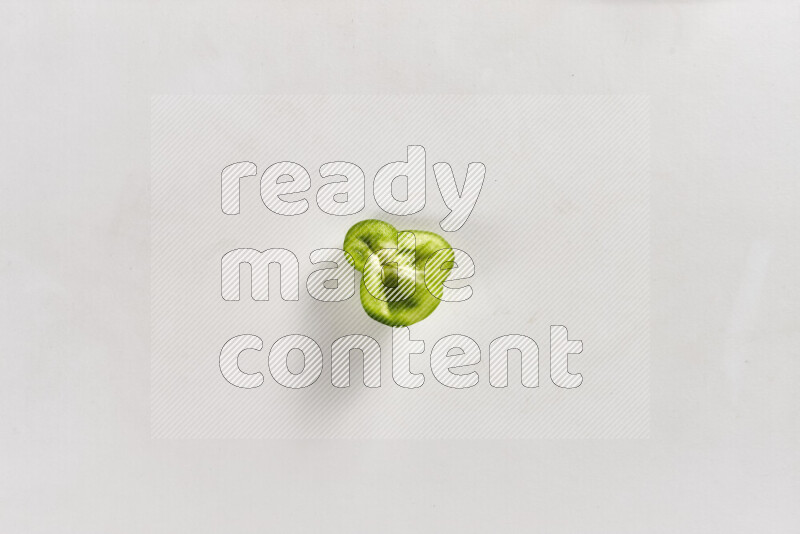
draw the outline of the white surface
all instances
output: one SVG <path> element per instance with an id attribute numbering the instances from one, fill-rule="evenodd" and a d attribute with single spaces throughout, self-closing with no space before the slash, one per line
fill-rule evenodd
<path id="1" fill-rule="evenodd" d="M 396 532 L 485 531 L 602 532 L 792 532 L 798 523 L 800 448 L 798 425 L 799 259 L 796 234 L 800 148 L 800 4 L 796 2 L 639 2 L 619 0 L 505 4 L 495 2 L 379 3 L 220 3 L 114 2 L 96 3 L 6 2 L 2 4 L 0 112 L 2 334 L 5 348 L 0 363 L 0 532 Z M 637 93 L 652 96 L 652 439 L 640 441 L 151 441 L 149 437 L 148 256 L 149 96 L 158 93 Z"/>
<path id="2" fill-rule="evenodd" d="M 151 384 L 152 436 L 163 438 L 649 438 L 649 240 L 649 101 L 641 96 L 371 96 L 229 97 L 155 97 L 152 109 Z M 423 343 L 425 351 L 400 365 L 422 375 L 423 384 L 412 390 L 398 386 L 393 378 L 395 355 L 391 329 L 367 317 L 357 296 L 341 302 L 317 302 L 301 287 L 296 301 L 282 301 L 277 287 L 292 278 L 272 268 L 270 301 L 253 301 L 251 268 L 244 268 L 237 303 L 221 298 L 221 257 L 240 247 L 283 248 L 298 260 L 301 286 L 318 266 L 311 266 L 309 252 L 321 247 L 339 247 L 353 223 L 378 217 L 400 228 L 439 232 L 452 246 L 466 250 L 476 264 L 475 275 L 466 280 L 475 292 L 465 303 L 442 303 L 430 317 L 409 327 L 410 337 Z M 310 191 L 286 198 L 309 197 L 312 205 L 305 213 L 283 217 L 267 209 L 260 195 L 260 174 L 240 180 L 240 213 L 231 217 L 220 210 L 220 169 L 249 158 L 264 172 L 275 160 L 288 159 L 310 170 Z M 427 193 L 423 210 L 407 216 L 388 215 L 375 204 L 373 176 L 386 162 L 406 158 L 408 142 L 425 147 Z M 355 161 L 367 176 L 368 206 L 353 216 L 331 216 L 317 208 L 318 169 L 331 157 Z M 447 210 L 430 167 L 437 161 L 449 161 L 462 180 L 469 161 L 480 161 L 488 171 L 477 205 L 461 231 L 444 233 L 439 224 Z M 307 336 L 319 345 L 323 358 L 320 377 L 301 392 L 277 385 L 267 362 L 274 342 L 293 333 Z M 342 390 L 331 386 L 330 348 L 337 337 L 366 334 L 382 345 L 382 386 L 374 391 L 363 387 L 362 357 L 353 357 L 353 386 Z M 432 375 L 431 353 L 438 340 L 458 332 L 478 344 L 480 362 L 461 371 L 477 373 L 479 383 L 468 390 L 445 387 Z M 489 379 L 491 341 L 509 333 L 527 335 L 539 344 L 539 387 L 522 388 L 519 355 L 510 356 L 508 388 L 492 388 Z M 221 377 L 220 349 L 228 340 L 243 333 L 260 336 L 263 350 L 242 352 L 238 365 L 248 373 L 266 373 L 262 387 L 249 390 L 234 387 Z M 570 338 L 583 341 L 583 351 L 569 358 L 569 370 L 586 378 L 577 389 L 565 389 L 552 382 L 550 325 L 566 325 Z"/>

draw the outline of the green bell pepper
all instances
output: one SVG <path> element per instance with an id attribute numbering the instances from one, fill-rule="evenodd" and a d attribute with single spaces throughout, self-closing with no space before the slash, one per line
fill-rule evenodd
<path id="1" fill-rule="evenodd" d="M 431 314 L 439 304 L 443 291 L 443 284 L 453 266 L 453 251 L 449 244 L 440 236 L 432 232 L 416 230 L 399 231 L 389 224 L 380 220 L 370 219 L 358 223 L 351 227 L 345 237 L 343 249 L 350 255 L 349 259 L 355 268 L 362 273 L 360 297 L 363 308 L 370 317 L 388 326 L 407 326 L 422 320 Z"/>

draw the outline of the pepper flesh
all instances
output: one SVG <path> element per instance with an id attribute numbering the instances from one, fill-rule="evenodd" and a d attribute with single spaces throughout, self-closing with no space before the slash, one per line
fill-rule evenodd
<path id="1" fill-rule="evenodd" d="M 407 326 L 423 320 L 435 310 L 443 293 L 443 284 L 453 266 L 453 253 L 449 244 L 440 236 L 432 232 L 417 230 L 399 231 L 391 225 L 380 220 L 370 219 L 355 224 L 346 234 L 343 248 L 350 256 L 351 262 L 362 274 L 360 293 L 362 307 L 371 318 L 390 326 Z"/>

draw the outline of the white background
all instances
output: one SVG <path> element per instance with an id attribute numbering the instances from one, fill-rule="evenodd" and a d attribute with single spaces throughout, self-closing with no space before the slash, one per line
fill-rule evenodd
<path id="1" fill-rule="evenodd" d="M 370 96 L 366 95 L 239 97 L 154 97 L 152 134 L 151 229 L 151 378 L 152 436 L 160 438 L 610 438 L 649 438 L 649 99 L 632 96 Z M 370 218 L 384 219 L 399 228 L 438 232 L 452 246 L 468 252 L 476 271 L 467 281 L 474 294 L 464 302 L 441 304 L 431 316 L 409 328 L 411 338 L 424 343 L 425 354 L 410 356 L 406 367 L 423 375 L 424 385 L 409 391 L 393 381 L 392 329 L 367 317 L 357 296 L 341 302 L 320 302 L 310 297 L 305 286 L 311 272 L 310 251 L 323 247 L 339 247 L 352 224 Z M 259 250 L 283 247 L 298 258 L 300 292 L 297 301 L 284 301 L 277 291 L 289 275 L 273 267 L 269 302 L 252 300 L 250 268 L 241 268 L 240 301 L 224 301 L 220 294 L 222 256 L 243 246 Z M 382 166 L 398 158 L 406 161 L 409 141 L 425 148 L 425 207 L 409 216 L 388 215 L 375 204 L 373 178 Z M 323 369 L 319 379 L 302 391 L 279 386 L 270 373 L 267 360 L 276 339 L 293 333 L 310 337 L 323 349 Z M 367 201 L 363 211 L 349 216 L 333 216 L 320 210 L 315 194 L 324 181 L 317 171 L 330 158 L 356 162 L 363 171 Z M 470 161 L 483 163 L 487 176 L 468 221 L 457 232 L 443 232 L 439 223 L 447 212 L 431 166 L 446 160 L 462 184 Z M 259 178 L 274 161 L 290 160 L 308 169 L 312 190 L 287 197 L 309 201 L 307 212 L 284 217 L 267 209 L 260 195 Z M 381 389 L 364 387 L 362 357 L 352 357 L 351 387 L 342 389 L 331 386 L 331 345 L 338 337 L 355 334 L 369 335 L 382 346 Z M 522 388 L 519 355 L 509 356 L 507 388 L 489 386 L 489 343 L 506 334 L 526 334 L 539 345 L 539 388 Z M 479 362 L 460 371 L 477 373 L 478 384 L 466 390 L 442 386 L 431 372 L 433 345 L 450 334 L 466 335 L 479 345 Z M 228 340 L 244 333 L 262 338 L 263 351 L 244 351 L 237 361 L 244 372 L 264 374 L 265 383 L 257 389 L 234 388 L 220 373 L 220 350 Z M 551 381 L 550 325 L 565 325 L 571 338 L 583 341 L 583 351 L 569 358 L 569 371 L 586 377 L 577 389 L 560 388 Z M 239 160 L 253 161 L 262 172 L 239 180 L 240 213 L 232 217 L 220 210 L 220 176 L 222 168 Z M 304 358 L 296 351 L 286 358 L 298 373 Z"/>
<path id="2" fill-rule="evenodd" d="M 800 4 L 796 2 L 662 2 L 589 0 L 546 3 L 456 2 L 392 3 L 4 2 L 0 7 L 0 121 L 1 219 L 0 270 L 3 353 L 0 365 L 0 532 L 441 532 L 534 531 L 551 532 L 793 532 L 799 520 L 798 346 L 798 170 L 800 162 Z M 630 441 L 153 441 L 149 428 L 148 255 L 149 105 L 151 94 L 361 93 L 419 93 L 648 94 L 652 104 L 652 266 L 651 439 Z"/>

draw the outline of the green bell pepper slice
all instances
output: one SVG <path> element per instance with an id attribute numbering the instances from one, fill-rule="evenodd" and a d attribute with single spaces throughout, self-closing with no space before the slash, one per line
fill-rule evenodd
<path id="1" fill-rule="evenodd" d="M 453 251 L 449 244 L 440 236 L 432 232 L 417 230 L 399 231 L 391 225 L 380 220 L 370 219 L 358 223 L 351 227 L 345 237 L 343 249 L 350 255 L 349 259 L 355 268 L 362 273 L 360 296 L 362 306 L 370 317 L 388 326 L 407 326 L 423 320 L 435 310 L 443 293 L 443 284 L 453 266 Z"/>

